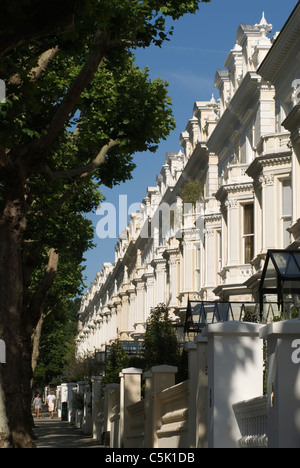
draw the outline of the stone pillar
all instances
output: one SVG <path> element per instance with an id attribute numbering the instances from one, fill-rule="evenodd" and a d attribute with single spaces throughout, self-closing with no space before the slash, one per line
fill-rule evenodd
<path id="1" fill-rule="evenodd" d="M 152 372 L 144 372 L 143 376 L 145 380 L 145 433 L 144 444 L 145 448 L 153 448 L 153 401 L 154 397 L 153 392 L 153 384 L 152 379 L 153 375 Z"/>
<path id="2" fill-rule="evenodd" d="M 71 422 L 72 405 L 73 393 L 73 389 L 76 385 L 76 383 L 63 383 L 62 385 L 61 383 L 62 395 L 62 404 L 65 403 L 67 403 L 68 407 L 68 421 Z"/>
<path id="3" fill-rule="evenodd" d="M 120 331 L 119 329 L 121 339 L 126 341 L 128 338 L 129 324 L 128 326 L 129 316 L 129 298 L 127 294 L 127 290 L 123 290 L 119 295 L 122 301 L 120 315 Z"/>
<path id="4" fill-rule="evenodd" d="M 239 265 L 239 247 L 240 243 L 239 238 L 240 230 L 236 228 L 239 226 L 238 213 L 238 204 L 237 199 L 230 198 L 227 202 L 228 210 L 228 265 Z"/>
<path id="5" fill-rule="evenodd" d="M 291 230 L 294 240 L 298 240 L 300 237 L 300 186 L 299 182 L 300 172 L 300 106 L 299 104 L 295 106 L 282 125 L 291 133 L 291 140 L 293 147 L 294 152 L 292 156 L 292 176 L 293 198 L 293 225 Z"/>
<path id="6" fill-rule="evenodd" d="M 145 281 L 141 278 L 137 278 L 132 281 L 136 287 L 136 313 L 134 326 L 135 330 L 135 339 L 139 339 L 145 332 L 145 321 L 146 323 L 145 316 Z"/>
<path id="7" fill-rule="evenodd" d="M 104 409 L 103 407 L 104 417 L 103 432 L 106 433 L 111 431 L 111 422 L 110 420 L 113 415 L 113 407 L 112 394 L 116 389 L 120 387 L 120 385 L 118 384 L 107 384 L 104 389 Z"/>
<path id="8" fill-rule="evenodd" d="M 126 448 L 126 435 L 128 432 L 128 425 L 129 419 L 127 411 L 127 407 L 141 400 L 141 376 L 143 372 L 141 369 L 131 368 L 123 369 L 120 375 L 120 426 L 121 448 Z"/>
<path id="9" fill-rule="evenodd" d="M 56 390 L 57 398 L 57 404 L 58 418 L 61 418 L 62 414 L 62 389 L 61 385 L 57 387 L 57 392 Z"/>
<path id="10" fill-rule="evenodd" d="M 101 436 L 101 434 L 99 434 L 99 422 L 98 415 L 100 411 L 101 396 L 101 392 L 102 376 L 93 376 L 92 379 L 92 413 L 93 435 L 93 439 L 96 440 L 100 440 Z"/>
<path id="11" fill-rule="evenodd" d="M 300 321 L 297 319 L 288 321 L 273 323 L 263 327 L 260 333 L 261 338 L 267 340 L 268 354 L 268 432 L 269 448 L 300 448 Z"/>
<path id="12" fill-rule="evenodd" d="M 196 377 L 197 381 L 196 394 L 196 409 L 195 413 L 196 423 L 196 448 L 208 448 L 208 339 L 199 334 L 194 341 L 197 347 L 196 358 L 197 358 Z M 193 374 L 193 368 L 189 371 Z"/>
<path id="13" fill-rule="evenodd" d="M 207 448 L 208 446 L 207 438 L 208 416 L 208 383 L 207 360 L 207 345 L 208 339 L 199 334 L 193 343 L 189 343 L 185 346 L 189 354 L 189 429 L 189 434 L 190 448 Z"/>
<path id="14" fill-rule="evenodd" d="M 190 445 L 189 448 L 196 448 L 196 413 L 198 381 L 197 380 L 197 344 L 190 342 L 186 344 L 185 348 L 188 353 L 189 371 L 189 387 L 188 410 L 189 434 L 189 441 Z"/>
<path id="15" fill-rule="evenodd" d="M 208 337 L 208 448 L 238 448 L 238 441 L 240 437 L 240 433 L 233 410 L 232 405 L 238 402 L 261 396 L 263 392 L 263 348 L 261 342 L 258 338 L 261 325 L 242 322 L 228 322 L 209 325 L 205 328 L 203 335 Z"/>
<path id="16" fill-rule="evenodd" d="M 159 409 L 157 400 L 155 396 L 164 390 L 175 385 L 175 376 L 178 371 L 177 367 L 163 365 L 161 366 L 156 366 L 151 369 L 151 377 L 149 373 L 147 375 L 148 378 L 146 382 L 146 396 L 145 401 L 146 409 L 146 427 L 147 427 L 150 419 L 150 426 L 152 429 L 152 433 L 145 434 L 145 448 L 158 448 L 157 430 L 160 428 L 159 423 Z M 149 410 L 149 406 L 150 402 L 150 412 Z"/>
<path id="17" fill-rule="evenodd" d="M 274 174 L 264 174 L 261 179 L 262 185 L 262 196 L 263 212 L 264 216 L 263 221 L 263 251 L 277 247 L 276 246 L 276 232 L 277 228 L 276 224 L 275 207 L 274 184 Z"/>

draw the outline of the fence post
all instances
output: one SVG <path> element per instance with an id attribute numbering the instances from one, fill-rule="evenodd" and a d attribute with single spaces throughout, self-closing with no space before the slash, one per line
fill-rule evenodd
<path id="1" fill-rule="evenodd" d="M 92 432 L 94 441 L 95 440 L 100 440 L 98 426 L 99 426 L 98 421 L 98 410 L 99 404 L 101 400 L 101 392 L 102 380 L 102 376 L 93 376 L 92 379 L 92 416 L 93 432 Z"/>
<path id="2" fill-rule="evenodd" d="M 73 393 L 73 389 L 76 385 L 76 383 L 72 382 L 74 383 L 63 383 L 61 384 L 62 394 L 62 406 L 64 403 L 67 407 L 67 410 L 66 414 L 62 414 L 62 419 L 66 418 L 67 422 L 71 422 L 72 406 Z"/>
<path id="3" fill-rule="evenodd" d="M 252 323 L 232 322 L 220 323 L 209 325 L 205 328 L 204 333 L 208 338 L 208 444 L 209 448 L 238 448 L 238 441 L 240 437 L 240 433 L 233 409 L 233 404 L 245 400 L 261 396 L 263 392 L 263 347 L 259 338 L 259 331 L 262 325 Z"/>
<path id="4" fill-rule="evenodd" d="M 152 367 L 151 371 L 152 375 L 152 396 L 153 400 L 152 413 L 152 434 L 151 441 L 153 446 L 149 448 L 158 448 L 158 443 L 157 432 L 160 428 L 160 411 L 158 399 L 157 400 L 156 395 L 166 389 L 171 387 L 175 385 L 175 376 L 179 369 L 176 367 L 165 365 Z"/>
<path id="5" fill-rule="evenodd" d="M 143 376 L 145 380 L 145 448 L 153 448 L 153 401 L 154 397 L 153 390 L 153 376 L 152 372 L 144 372 Z"/>
<path id="6" fill-rule="evenodd" d="M 208 339 L 199 334 L 195 340 L 197 348 L 197 371 L 196 375 L 197 379 L 196 408 L 195 414 L 196 422 L 196 448 L 208 448 Z M 193 369 L 191 369 L 191 373 L 193 373 Z"/>
<path id="7" fill-rule="evenodd" d="M 188 354 L 189 372 L 189 385 L 188 408 L 188 413 L 189 435 L 189 448 L 196 448 L 196 430 L 197 432 L 196 423 L 196 419 L 197 394 L 198 384 L 197 371 L 198 367 L 197 358 L 197 347 L 196 343 L 190 342 L 186 344 L 185 348 Z"/>
<path id="8" fill-rule="evenodd" d="M 273 323 L 266 326 L 261 330 L 260 337 L 267 340 L 268 356 L 268 419 L 267 423 L 268 431 L 268 444 L 269 448 L 300 448 L 300 321 L 296 318 L 295 320 Z"/>
<path id="9" fill-rule="evenodd" d="M 121 444 L 121 448 L 126 448 L 126 435 L 128 432 L 129 416 L 127 411 L 127 407 L 141 400 L 141 376 L 144 370 L 133 368 L 129 368 L 127 369 L 123 369 L 120 375 L 120 417 L 120 428 Z"/>

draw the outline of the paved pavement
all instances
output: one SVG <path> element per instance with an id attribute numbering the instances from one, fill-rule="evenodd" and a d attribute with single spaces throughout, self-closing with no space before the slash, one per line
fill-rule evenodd
<path id="1" fill-rule="evenodd" d="M 95 441 L 90 437 L 84 434 L 81 430 L 77 429 L 68 422 L 63 422 L 57 418 L 51 419 L 47 416 L 43 419 L 35 420 L 35 425 L 34 432 L 38 438 L 35 442 L 37 448 L 103 448 L 98 441 Z"/>

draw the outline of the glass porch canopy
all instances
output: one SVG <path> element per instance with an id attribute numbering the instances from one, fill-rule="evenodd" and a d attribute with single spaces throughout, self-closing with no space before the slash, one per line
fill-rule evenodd
<path id="1" fill-rule="evenodd" d="M 260 295 L 261 309 L 262 309 L 266 300 L 266 296 L 276 296 L 279 309 L 284 318 L 291 318 L 297 314 L 297 316 L 300 309 L 300 250 L 269 250 L 267 254 L 266 260 L 262 275 L 260 286 Z"/>
<path id="2" fill-rule="evenodd" d="M 203 328 L 208 324 L 232 321 L 241 321 L 260 322 L 260 304 L 252 302 L 219 302 L 197 301 L 189 301 L 186 316 L 185 333 L 200 333 Z M 267 308 L 264 309 L 264 316 L 267 317 L 276 315 L 277 309 L 277 304 L 273 304 L 269 303 Z"/>

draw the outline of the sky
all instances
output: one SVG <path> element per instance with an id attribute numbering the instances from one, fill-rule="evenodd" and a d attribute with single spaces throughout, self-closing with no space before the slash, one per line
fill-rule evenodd
<path id="1" fill-rule="evenodd" d="M 213 93 L 218 100 L 218 93 L 214 86 L 214 79 L 216 71 L 223 68 L 229 52 L 235 45 L 236 33 L 240 24 L 259 24 L 264 11 L 267 22 L 273 25 L 272 35 L 281 30 L 298 2 L 294 0 L 211 0 L 211 3 L 202 3 L 196 15 L 187 15 L 175 23 L 175 31 L 170 42 L 166 42 L 161 48 L 153 47 L 136 51 L 136 64 L 141 68 L 149 67 L 152 80 L 158 77 L 169 82 L 169 94 L 172 98 L 173 112 L 177 127 L 170 135 L 166 141 L 162 141 L 156 154 L 149 153 L 135 154 L 134 161 L 137 166 L 133 174 L 133 179 L 111 189 L 104 187 L 102 191 L 107 203 L 113 204 L 117 211 L 117 220 L 121 212 L 122 221 L 117 223 L 117 235 L 125 229 L 129 221 L 124 210 L 132 204 L 141 203 L 147 192 L 147 187 L 156 185 L 156 177 L 160 172 L 165 160 L 166 152 L 180 152 L 179 139 L 193 113 L 193 106 L 196 101 L 209 101 Z M 100 239 L 97 233 L 97 228 L 103 219 L 100 213 L 87 216 L 92 220 L 95 234 L 94 241 L 96 247 L 85 254 L 85 272 L 87 288 L 93 282 L 98 271 L 101 271 L 104 262 L 114 263 L 115 257 L 115 246 L 119 238 Z"/>

